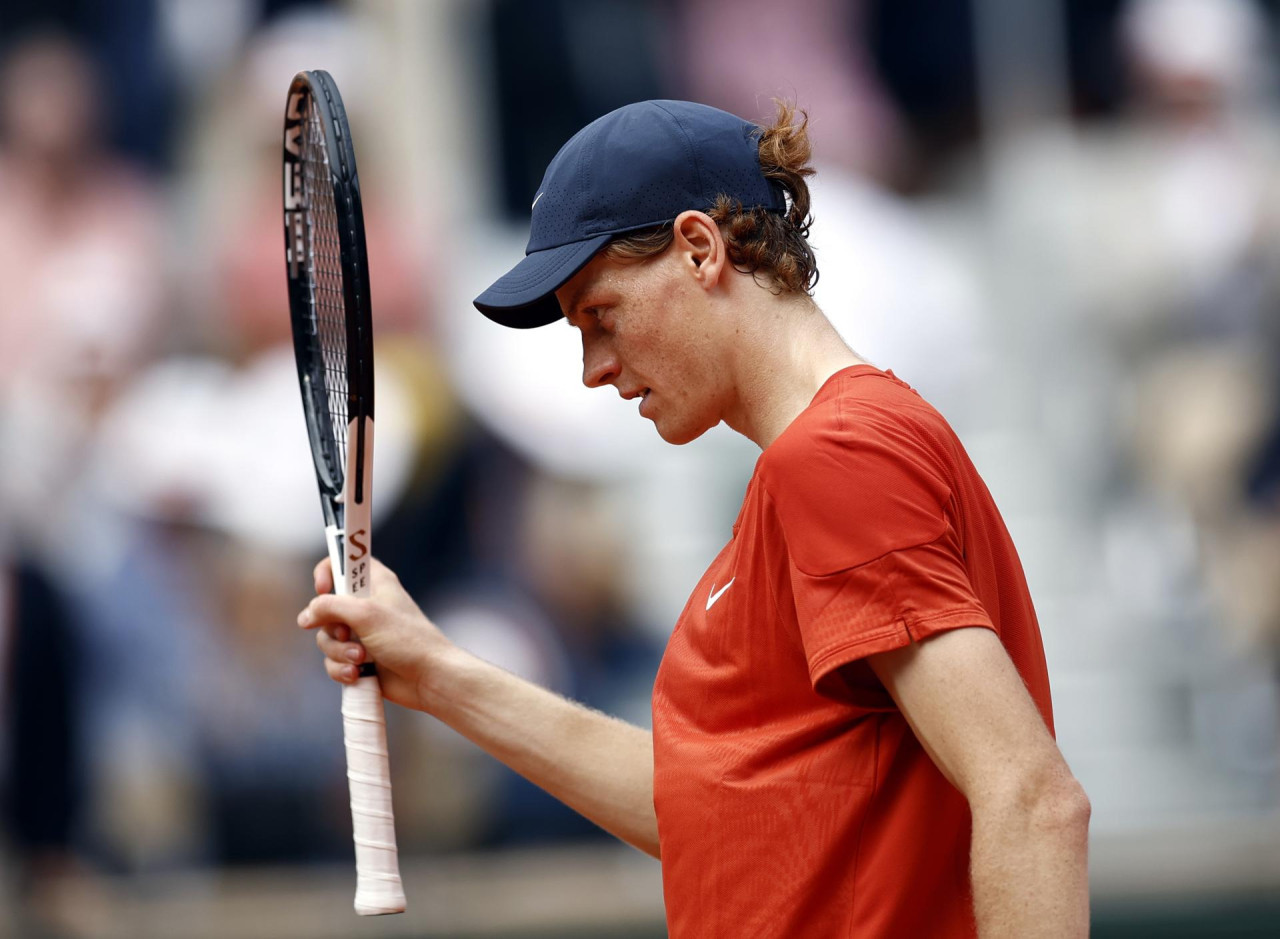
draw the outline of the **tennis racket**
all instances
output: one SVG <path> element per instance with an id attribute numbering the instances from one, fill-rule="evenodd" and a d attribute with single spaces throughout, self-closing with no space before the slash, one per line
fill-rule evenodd
<path id="1" fill-rule="evenodd" d="M 326 538 L 337 593 L 361 596 L 370 595 L 372 458 L 374 421 L 374 379 L 368 270 L 361 197 L 350 130 L 337 86 L 327 71 L 301 71 L 290 84 L 285 117 L 283 163 L 285 245 L 291 324 L 303 406 L 324 517 Z M 342 687 L 342 710 L 357 870 L 355 909 L 361 916 L 394 913 L 405 909 L 395 838 L 383 700 L 374 664 L 365 663 L 356 682 Z"/>

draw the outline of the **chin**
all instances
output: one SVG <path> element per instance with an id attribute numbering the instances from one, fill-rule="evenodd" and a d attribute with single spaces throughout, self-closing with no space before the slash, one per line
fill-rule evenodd
<path id="1" fill-rule="evenodd" d="M 695 425 L 673 426 L 664 422 L 654 421 L 657 431 L 665 442 L 675 445 L 683 445 L 691 442 L 702 436 L 712 425 Z"/>

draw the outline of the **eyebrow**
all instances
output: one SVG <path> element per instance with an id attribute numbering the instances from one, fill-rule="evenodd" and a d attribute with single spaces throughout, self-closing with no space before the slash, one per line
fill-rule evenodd
<path id="1" fill-rule="evenodd" d="M 567 321 L 572 314 L 578 313 L 588 299 L 592 301 L 590 306 L 595 306 L 603 302 L 607 302 L 612 292 L 597 279 L 580 286 L 572 296 L 564 316 Z"/>
<path id="2" fill-rule="evenodd" d="M 577 308 L 583 297 L 593 285 L 591 284 L 586 284 L 577 288 L 563 312 L 566 319 L 572 314 L 576 312 Z"/>

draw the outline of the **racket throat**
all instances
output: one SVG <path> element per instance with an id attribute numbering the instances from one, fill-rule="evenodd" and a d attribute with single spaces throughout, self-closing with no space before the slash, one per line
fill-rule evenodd
<path id="1" fill-rule="evenodd" d="M 325 529 L 326 540 L 336 593 L 347 593 L 345 558 L 345 531 L 337 525 L 328 525 Z"/>

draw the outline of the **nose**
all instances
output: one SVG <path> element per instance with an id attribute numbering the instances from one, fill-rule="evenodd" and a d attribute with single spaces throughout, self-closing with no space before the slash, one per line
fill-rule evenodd
<path id="1" fill-rule="evenodd" d="M 583 334 L 583 382 L 589 389 L 607 385 L 618 376 L 620 369 L 617 357 L 608 343 L 604 339 Z"/>

